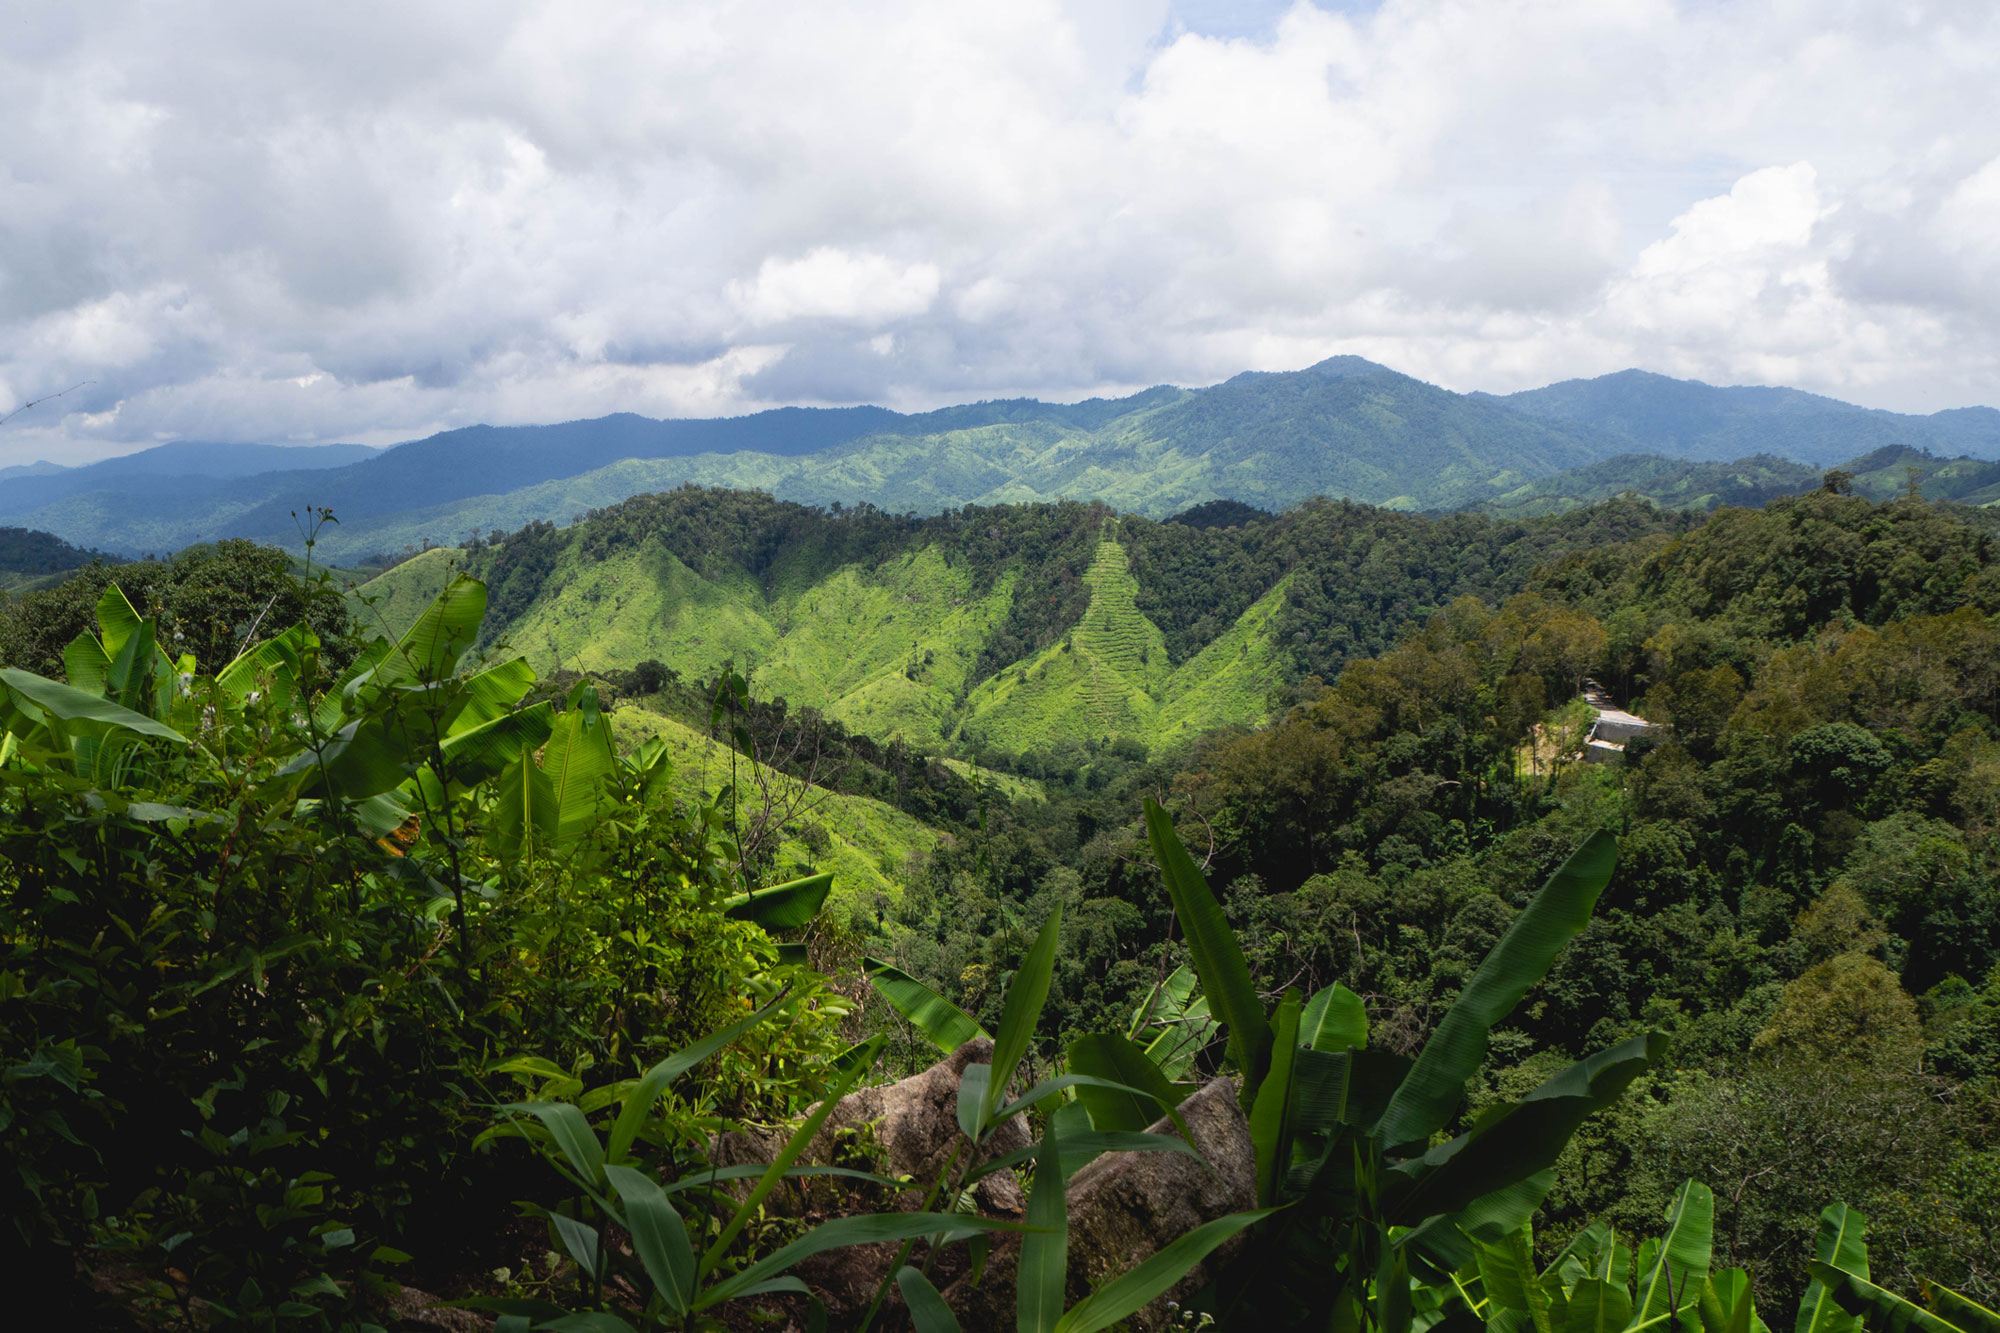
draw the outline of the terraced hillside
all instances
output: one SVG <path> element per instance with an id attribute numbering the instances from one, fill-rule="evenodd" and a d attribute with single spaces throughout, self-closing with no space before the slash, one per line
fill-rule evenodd
<path id="1" fill-rule="evenodd" d="M 1022 571 L 1003 568 L 982 591 L 969 562 L 938 542 L 821 572 L 792 569 L 768 587 L 735 564 L 697 572 L 657 538 L 595 560 L 576 547 L 563 552 L 537 596 L 498 635 L 542 670 L 618 671 L 652 658 L 691 678 L 710 678 L 729 662 L 747 674 L 757 695 L 815 708 L 854 731 L 938 750 L 959 746 L 1020 752 L 1068 740 L 1136 739 L 1152 747 L 1222 725 L 1261 721 L 1265 699 L 1282 668 L 1271 637 L 1284 590 L 1275 587 L 1222 636 L 1176 670 L 1161 629 L 1136 608 L 1137 587 L 1124 547 L 1108 534 L 1099 541 L 1081 579 L 1086 598 L 1080 619 L 1049 647 L 980 680 L 976 669 L 1013 609 Z M 468 553 L 441 547 L 398 566 L 353 593 L 358 615 L 373 627 L 395 631 L 411 621 Z"/>
<path id="2" fill-rule="evenodd" d="M 965 759 L 1130 741 L 1157 751 L 1218 727 L 1256 725 L 1291 687 L 1312 674 L 1329 680 L 1348 656 L 1382 650 L 1405 626 L 1460 595 L 1495 599 L 1523 589 L 1534 566 L 1568 549 L 1684 529 L 1694 520 L 1626 500 L 1520 522 L 1462 516 L 1434 519 L 1317 501 L 1276 517 L 1243 507 L 1226 522 L 1157 522 L 1078 504 L 968 508 L 930 517 L 800 506 L 755 493 L 685 489 L 632 500 L 567 529 L 539 523 L 491 545 L 425 552 L 366 583 L 353 594 L 364 625 L 396 632 L 458 567 L 489 583 L 489 633 L 542 668 L 622 673 L 654 660 L 689 683 L 714 679 L 726 662 L 747 674 L 755 695 L 817 710 L 851 731 Z"/>

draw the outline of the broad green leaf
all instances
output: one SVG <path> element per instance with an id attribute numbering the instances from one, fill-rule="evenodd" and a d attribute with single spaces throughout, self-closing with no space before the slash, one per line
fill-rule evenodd
<path id="1" fill-rule="evenodd" d="M 585 1272 L 595 1274 L 600 1273 L 603 1254 L 602 1240 L 599 1231 L 583 1222 L 560 1213 L 549 1213 L 548 1219 L 568 1251 Z"/>
<path id="2" fill-rule="evenodd" d="M 106 678 L 106 696 L 122 706 L 136 712 L 150 712 L 147 706 L 152 692 L 149 687 L 157 656 L 155 645 L 155 624 L 151 619 L 141 621 L 127 636 L 123 644 L 114 656 Z"/>
<path id="3" fill-rule="evenodd" d="M 1616 1284 L 1597 1277 L 1586 1277 L 1576 1283 L 1562 1309 L 1556 1333 L 1618 1333 L 1632 1323 L 1634 1313 L 1631 1298 L 1622 1283 Z"/>
<path id="4" fill-rule="evenodd" d="M 962 1071 L 956 1095 L 956 1116 L 962 1132 L 975 1143 L 983 1134 L 986 1118 L 987 1091 L 991 1083 L 991 1069 L 989 1064 L 973 1062 L 967 1064 Z"/>
<path id="5" fill-rule="evenodd" d="M 563 1102 L 523 1102 L 510 1104 L 504 1109 L 534 1116 L 545 1126 L 580 1181 L 587 1188 L 594 1188 L 602 1179 L 605 1158 L 602 1147 L 583 1113 L 574 1105 Z"/>
<path id="6" fill-rule="evenodd" d="M 722 905 L 725 916 L 734 919 L 752 921 L 768 929 L 786 929 L 804 926 L 819 915 L 830 892 L 833 880 L 832 872 L 825 872 L 727 899 Z"/>
<path id="7" fill-rule="evenodd" d="M 1545 1276 L 1558 1271 L 1573 1260 L 1585 1275 L 1596 1274 L 1599 1257 L 1614 1240 L 1614 1234 L 1609 1224 L 1600 1219 L 1592 1221 L 1575 1234 L 1544 1271 Z"/>
<path id="8" fill-rule="evenodd" d="M 1867 1279 L 1816 1260 L 1809 1265 L 1810 1276 L 1825 1287 L 1845 1311 L 1860 1318 L 1869 1333 L 1968 1333 L 1966 1329 L 1874 1284 Z"/>
<path id="9" fill-rule="evenodd" d="M 64 723 L 89 723 L 184 744 L 187 740 L 180 733 L 148 716 L 123 707 L 109 700 L 16 668 L 0 668 L 0 683 L 8 688 L 19 706 L 33 715 L 35 710 Z"/>
<path id="10" fill-rule="evenodd" d="M 608 1137 L 605 1157 L 612 1163 L 625 1163 L 630 1149 L 653 1106 L 668 1087 L 684 1073 L 764 1021 L 784 1003 L 786 997 L 781 995 L 747 1017 L 664 1059 L 649 1069 L 626 1096 Z"/>
<path id="11" fill-rule="evenodd" d="M 353 713 L 359 697 L 381 663 L 394 648 L 386 638 L 377 637 L 365 644 L 356 656 L 314 707 L 314 722 L 323 733 L 339 729 L 343 718 Z"/>
<path id="12" fill-rule="evenodd" d="M 981 1131 L 993 1121 L 1006 1090 L 1030 1044 L 1044 1008 L 1051 983 L 1060 934 L 1062 912 L 1059 904 L 1050 914 L 1016 972 L 1005 999 L 996 1032 L 985 1106 L 981 1118 Z"/>
<path id="13" fill-rule="evenodd" d="M 1293 1072 L 1297 1051 L 1301 1003 L 1296 991 L 1288 992 L 1276 1009 L 1273 1023 L 1270 1067 L 1254 1097 L 1248 1118 L 1255 1155 L 1259 1204 L 1273 1204 L 1291 1157 L 1291 1113 L 1294 1099 Z"/>
<path id="14" fill-rule="evenodd" d="M 863 967 L 872 984 L 897 1012 L 942 1051 L 948 1053 L 955 1051 L 967 1041 L 988 1035 L 973 1017 L 939 994 L 891 964 L 869 957 L 863 959 Z"/>
<path id="15" fill-rule="evenodd" d="M 1462 1099 L 1463 1087 L 1485 1060 L 1491 1029 L 1514 1009 L 1529 988 L 1541 979 L 1562 949 L 1586 924 L 1616 862 L 1617 843 L 1608 831 L 1593 833 L 1545 884 L 1482 963 L 1420 1053 L 1410 1073 L 1395 1093 L 1375 1133 L 1385 1147 L 1422 1143 L 1448 1122 Z"/>
<path id="16" fill-rule="evenodd" d="M 1095 1088 L 1129 1096 L 1142 1094 L 1140 1089 L 1088 1075 L 1071 1073 L 1060 1075 L 1044 1080 L 1018 1098 L 1005 1103 L 989 1116 L 987 1124 L 995 1125 L 1029 1109 L 1057 1093 L 1074 1088 L 1081 1094 L 1083 1090 Z M 1164 1108 L 1164 1116 L 1185 1132 L 1185 1126 L 1174 1106 Z"/>
<path id="17" fill-rule="evenodd" d="M 868 1059 L 860 1061 L 827 1089 L 820 1101 L 794 1131 L 753 1189 L 740 1204 L 702 1258 L 696 1280 L 714 1270 L 732 1242 L 812 1140 L 840 1100 L 873 1063 L 872 1055 Z M 884 1038 L 877 1037 L 874 1042 L 878 1049 Z"/>
<path id="18" fill-rule="evenodd" d="M 1336 982 L 1316 993 L 1306 1005 L 1301 1018 L 1299 1037 L 1305 1045 L 1315 1050 L 1331 1052 L 1363 1048 L 1367 1045 L 1368 1021 L 1361 997 Z"/>
<path id="19" fill-rule="evenodd" d="M 1527 1225 L 1555 1184 L 1554 1170 L 1545 1170 L 1475 1199 L 1455 1216 L 1456 1224 L 1468 1235 L 1476 1239 L 1490 1239 L 1512 1233 Z"/>
<path id="20" fill-rule="evenodd" d="M 1927 1288 L 1928 1303 L 1936 1314 L 1967 1333 L 2000 1333 L 2000 1314 L 1954 1290 L 1932 1283 Z"/>
<path id="21" fill-rule="evenodd" d="M 1202 875 L 1180 841 L 1166 812 L 1148 797 L 1144 808 L 1149 837 L 1211 1012 L 1225 1028 L 1229 1056 L 1242 1073 L 1244 1100 L 1253 1097 L 1269 1059 L 1271 1036 L 1267 1018 L 1232 928 Z"/>
<path id="22" fill-rule="evenodd" d="M 532 688 L 538 676 L 525 658 L 516 657 L 467 677 L 463 682 L 465 700 L 448 728 L 448 736 L 471 730 L 509 713 Z"/>
<path id="23" fill-rule="evenodd" d="M 461 573 L 448 584 L 376 666 L 365 688 L 376 690 L 405 685 L 440 681 L 452 676 L 461 658 L 473 645 L 486 610 L 487 592 L 484 584 Z"/>
<path id="24" fill-rule="evenodd" d="M 617 1192 L 625 1210 L 625 1222 L 637 1254 L 663 1300 L 677 1314 L 687 1314 L 694 1296 L 694 1255 L 683 1220 L 654 1179 L 622 1164 L 605 1167 L 607 1179 Z"/>
<path id="25" fill-rule="evenodd" d="M 1707 1279 L 1712 1251 L 1713 1193 L 1707 1186 L 1691 1179 L 1681 1186 L 1667 1215 L 1667 1224 L 1652 1262 L 1640 1272 L 1635 1297 L 1636 1316 L 1642 1321 L 1672 1314 L 1693 1304 Z"/>
<path id="26" fill-rule="evenodd" d="M 1821 1212 L 1816 1240 L 1816 1257 L 1820 1262 L 1864 1278 L 1869 1276 L 1865 1218 L 1843 1203 L 1835 1202 Z M 1809 1281 L 1795 1321 L 1795 1333 L 1860 1333 L 1860 1320 L 1843 1309 L 1822 1283 L 1814 1279 Z"/>
<path id="27" fill-rule="evenodd" d="M 415 760 L 408 738 L 393 717 L 376 715 L 352 721 L 332 735 L 317 755 L 310 750 L 303 751 L 278 770 L 280 776 L 302 775 L 304 792 L 343 796 L 350 800 L 361 801 L 403 785 Z"/>
<path id="28" fill-rule="evenodd" d="M 64 671 L 67 685 L 86 693 L 102 695 L 105 691 L 110 664 L 110 659 L 96 638 L 86 631 L 78 634 L 64 649 Z"/>
<path id="29" fill-rule="evenodd" d="M 107 657 L 113 660 L 117 657 L 131 633 L 139 628 L 142 617 L 114 582 L 106 587 L 95 607 L 95 613 L 100 631 L 100 637 Z"/>
<path id="30" fill-rule="evenodd" d="M 564 847 L 585 835 L 596 822 L 600 800 L 615 766 L 609 740 L 609 724 L 601 718 L 576 709 L 556 717 L 543 754 L 543 770 L 550 780 L 558 814 L 555 845 Z"/>
<path id="31" fill-rule="evenodd" d="M 1665 1054 L 1666 1038 L 1658 1033 L 1635 1038 L 1573 1064 L 1518 1101 L 1488 1109 L 1465 1134 L 1390 1169 L 1383 1188 L 1384 1207 L 1392 1220 L 1413 1226 L 1430 1215 L 1457 1212 L 1479 1198 L 1550 1168 L 1584 1119 L 1615 1102 L 1632 1080 Z"/>
<path id="32" fill-rule="evenodd" d="M 258 642 L 247 648 L 215 675 L 215 682 L 234 703 L 240 703 L 251 691 L 263 688 L 263 683 L 281 672 L 295 675 L 298 654 L 311 630 L 301 625 L 292 627 L 281 634 Z"/>
<path id="33" fill-rule="evenodd" d="M 1553 1333 L 1553 1321 L 1547 1298 L 1534 1265 L 1530 1232 L 1525 1225 L 1492 1240 L 1474 1239 L 1477 1266 L 1487 1298 L 1502 1307 L 1525 1314 L 1535 1333 Z"/>
<path id="34" fill-rule="evenodd" d="M 1128 1035 L 1134 1041 L 1138 1040 L 1142 1031 L 1151 1023 L 1174 1023 L 1181 1017 L 1195 993 L 1197 982 L 1194 972 L 1188 965 L 1182 964 L 1151 988 L 1134 1011 Z"/>
<path id="35" fill-rule="evenodd" d="M 529 858 L 538 850 L 547 846 L 556 824 L 555 796 L 550 781 L 531 755 L 524 753 L 493 783 L 489 833 L 495 855 L 507 863 Z"/>
<path id="36" fill-rule="evenodd" d="M 472 787 L 503 771 L 510 764 L 532 752 L 551 737 L 555 721 L 551 706 L 544 702 L 522 710 L 504 714 L 446 737 L 440 746 L 449 780 L 461 787 Z"/>
<path id="37" fill-rule="evenodd" d="M 983 1232 L 1022 1232 L 1021 1224 L 963 1214 L 919 1213 L 887 1213 L 847 1216 L 830 1221 L 699 1293 L 695 1308 L 701 1311 L 735 1298 L 804 1259 L 831 1249 L 942 1235 L 949 1240 Z"/>
<path id="38" fill-rule="evenodd" d="M 936 1288 L 920 1270 L 905 1265 L 897 1272 L 897 1282 L 909 1310 L 916 1333 L 961 1333 L 961 1325 Z"/>
<path id="39" fill-rule="evenodd" d="M 1098 1130 L 1142 1131 L 1170 1108 L 1179 1105 L 1185 1094 L 1169 1082 L 1149 1057 L 1129 1040 L 1115 1033 L 1084 1034 L 1070 1045 L 1068 1064 L 1073 1072 L 1140 1089 L 1138 1095 L 1114 1090 L 1096 1084 L 1079 1087 L 1078 1096 L 1089 1115 L 1091 1125 Z"/>
<path id="40" fill-rule="evenodd" d="M 1722 1318 L 1716 1333 L 1752 1333 L 1762 1325 L 1755 1315 L 1753 1284 L 1745 1269 L 1732 1268 L 1710 1275 L 1702 1305 L 1702 1317 L 1705 1327 L 1711 1316 L 1711 1303 Z"/>
<path id="41" fill-rule="evenodd" d="M 1100 1333 L 1132 1315 L 1168 1291 L 1211 1252 L 1239 1232 L 1271 1215 L 1272 1209 L 1233 1214 L 1205 1223 L 1168 1244 L 1121 1276 L 1102 1284 L 1057 1321 L 1054 1333 Z"/>
<path id="42" fill-rule="evenodd" d="M 1017 1333 L 1052 1333 L 1062 1316 L 1066 1302 L 1067 1242 L 1066 1180 L 1061 1166 L 1059 1134 L 1053 1121 L 1045 1128 L 1024 1220 L 1030 1231 L 1021 1238 L 1017 1272 Z"/>

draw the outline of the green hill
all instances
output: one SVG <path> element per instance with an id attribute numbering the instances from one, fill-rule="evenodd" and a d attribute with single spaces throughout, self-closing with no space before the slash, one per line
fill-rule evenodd
<path id="1" fill-rule="evenodd" d="M 1566 381 L 1488 401 L 1536 422 L 1590 432 L 1592 439 L 1622 442 L 1610 452 L 1644 452 L 1700 461 L 1721 461 L 1765 453 L 1824 468 L 1889 446 L 2000 458 L 2000 412 L 1989 408 L 1957 409 L 1922 417 L 1864 408 L 1794 389 L 1750 386 L 1720 387 L 1629 369 L 1593 379 Z"/>
<path id="2" fill-rule="evenodd" d="M 1530 482 L 1470 508 L 1487 514 L 1521 517 L 1558 513 L 1627 493 L 1662 507 L 1706 511 L 1722 505 L 1760 507 L 1782 496 L 1800 494 L 1820 487 L 1824 474 L 1820 469 L 1767 454 L 1723 463 L 1694 462 L 1651 454 L 1627 454 Z M 1964 457 L 1944 457 L 1904 445 L 1890 445 L 1839 464 L 1855 493 L 1880 501 L 1906 494 L 1914 482 L 1924 498 L 1981 507 L 2000 501 L 2000 464 Z"/>
<path id="3" fill-rule="evenodd" d="M 1158 521 L 1078 504 L 962 508 L 929 518 L 792 504 L 755 493 L 685 489 L 635 498 L 566 529 L 542 523 L 477 547 L 434 550 L 397 565 L 351 594 L 363 623 L 400 630 L 459 566 L 489 583 L 489 638 L 526 655 L 542 671 L 622 672 L 654 660 L 686 681 L 710 680 L 729 662 L 748 675 L 754 695 L 816 710 L 854 732 L 969 758 L 1118 742 L 1169 748 L 1215 727 L 1258 724 L 1290 686 L 1392 642 L 1400 628 L 1461 594 L 1495 598 L 1519 590 L 1533 565 L 1574 548 L 1686 528 L 1690 519 L 1626 500 L 1526 522 L 1461 515 L 1437 519 L 1316 500 L 1281 515 L 1228 511 L 1236 523 Z"/>
<path id="4" fill-rule="evenodd" d="M 295 545 L 292 511 L 306 501 L 333 507 L 342 522 L 321 536 L 323 556 L 349 560 L 434 543 L 454 545 L 539 520 L 561 522 L 638 494 L 683 484 L 762 489 L 809 504 L 872 503 L 892 510 L 932 513 L 959 506 L 1084 499 L 1157 518 L 1224 497 L 1274 509 L 1326 494 L 1404 509 L 1448 509 L 1605 456 L 1585 427 L 1539 421 L 1477 397 L 1452 393 L 1355 357 L 1338 357 L 1299 372 L 1242 375 L 1206 389 L 1157 388 L 1123 399 L 1061 405 L 1026 401 L 972 404 L 909 417 L 879 409 L 785 410 L 720 421 L 652 421 L 627 415 L 547 427 L 469 428 L 395 447 L 353 465 L 243 477 L 161 476 L 144 481 L 26 478 L 0 486 L 0 517 L 15 514 L 65 536 L 123 549 L 167 549 L 229 535 Z"/>
<path id="5" fill-rule="evenodd" d="M 834 873 L 833 910 L 866 919 L 863 930 L 871 927 L 878 900 L 899 898 L 905 885 L 920 875 L 922 862 L 936 848 L 942 835 L 913 817 L 880 801 L 808 786 L 746 758 L 679 721 L 630 706 L 609 713 L 619 746 L 624 750 L 654 736 L 668 745 L 676 791 L 685 799 L 699 803 L 713 799 L 734 781 L 741 792 L 754 792 L 758 771 L 771 784 L 797 791 L 801 813 L 789 822 L 778 843 L 767 882 L 778 882 L 826 870 Z M 824 835 L 824 845 L 816 850 L 811 829 Z"/>

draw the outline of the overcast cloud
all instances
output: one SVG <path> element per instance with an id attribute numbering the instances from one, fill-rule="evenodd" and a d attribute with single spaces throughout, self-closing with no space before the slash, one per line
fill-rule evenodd
<path id="1" fill-rule="evenodd" d="M 1455 389 L 1509 390 L 1634 366 L 1722 383 L 1784 383 L 1901 411 L 2000 402 L 2000 15 L 1990 0 L 1405 0 L 1314 8 L 1152 2 L 668 3 L 8 3 L 0 31 L 0 413 L 80 379 L 92 384 L 0 428 L 0 462 L 82 460 L 170 439 L 389 442 L 468 422 L 538 422 L 604 414 L 710 415 L 794 402 L 921 406 L 1018 393 L 1070 398 L 1361 354 Z"/>

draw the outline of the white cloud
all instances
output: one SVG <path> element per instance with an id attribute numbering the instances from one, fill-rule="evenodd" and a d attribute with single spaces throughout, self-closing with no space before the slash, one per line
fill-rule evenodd
<path id="1" fill-rule="evenodd" d="M 754 325 L 762 326 L 819 319 L 870 327 L 928 312 L 939 291 L 940 271 L 932 262 L 901 265 L 881 255 L 849 253 L 832 247 L 819 247 L 796 259 L 765 258 L 753 281 L 730 281 L 728 296 Z"/>
<path id="2" fill-rule="evenodd" d="M 1505 389 L 1636 365 L 1723 381 L 1775 380 L 1909 410 L 2000 398 L 2000 9 L 1966 0 L 1720 6 L 1688 0 L 1384 0 L 1377 8 L 1293 6 L 1252 35 L 1207 36 L 1164 0 L 1027 0 L 1008 6 L 944 6 L 908 0 L 502 0 L 276 10 L 242 0 L 74 7 L 18 4 L 0 58 L 0 182 L 0 401 L 17 403 L 85 378 L 94 385 L 7 424 L 0 459 L 75 458 L 170 437 L 392 440 L 467 421 L 739 411 L 780 401 L 884 401 L 903 407 L 1020 391 L 1067 396 L 1169 380 L 1192 383 L 1352 350 L 1457 388 Z"/>

